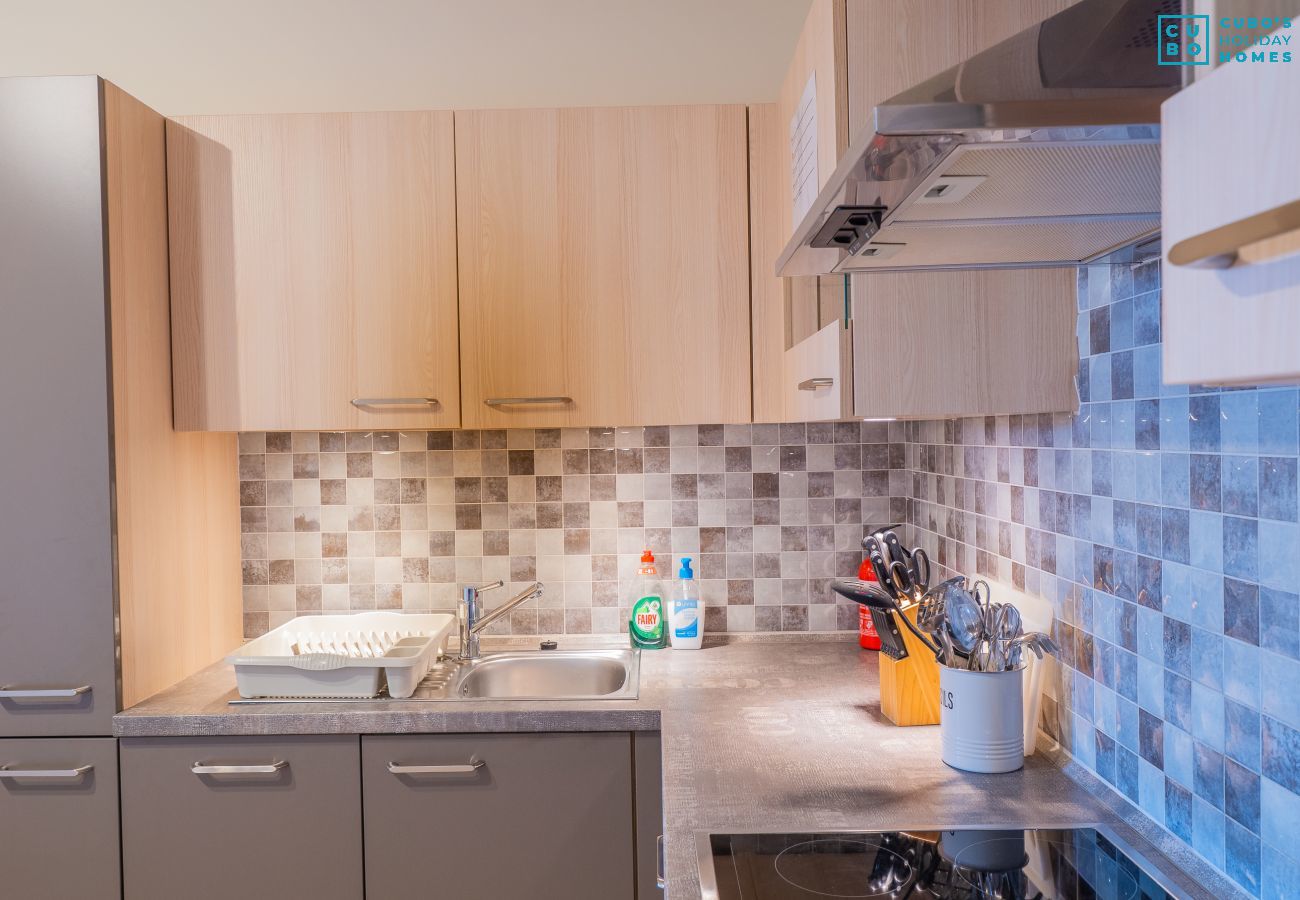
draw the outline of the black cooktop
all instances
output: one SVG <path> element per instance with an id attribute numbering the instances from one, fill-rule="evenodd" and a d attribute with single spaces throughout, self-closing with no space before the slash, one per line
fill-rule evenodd
<path id="1" fill-rule="evenodd" d="M 1095 828 L 1060 829 L 803 833 L 712 834 L 699 836 L 701 882 L 705 900 L 811 900 L 815 898 L 886 898 L 898 900 L 1180 900 L 1186 896 L 1167 886 L 1134 852 L 1120 848 L 1117 841 Z"/>

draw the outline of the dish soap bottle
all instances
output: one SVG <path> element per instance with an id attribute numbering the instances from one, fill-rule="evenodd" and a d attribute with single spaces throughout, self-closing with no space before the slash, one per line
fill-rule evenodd
<path id="1" fill-rule="evenodd" d="M 631 613 L 629 624 L 630 644 L 635 648 L 650 649 L 661 649 L 667 646 L 667 630 L 665 625 L 663 593 L 652 551 L 646 549 L 641 556 L 641 566 L 632 584 L 629 602 Z"/>
<path id="2" fill-rule="evenodd" d="M 698 587 L 691 565 L 691 558 L 683 558 L 669 606 L 669 633 L 671 646 L 676 649 L 701 649 L 703 636 L 703 608 Z"/>

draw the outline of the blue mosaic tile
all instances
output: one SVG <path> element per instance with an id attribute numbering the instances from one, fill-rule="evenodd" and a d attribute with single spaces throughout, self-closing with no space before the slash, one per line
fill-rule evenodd
<path id="1" fill-rule="evenodd" d="M 1193 740 L 1188 733 L 1166 721 L 1163 731 L 1164 744 L 1163 751 L 1163 769 L 1166 775 L 1189 789 L 1193 783 L 1194 762 L 1193 755 Z"/>
<path id="2" fill-rule="evenodd" d="M 1135 494 L 1134 499 L 1143 503 L 1153 504 L 1161 502 L 1161 454 L 1140 452 L 1134 455 L 1135 479 Z"/>
<path id="3" fill-rule="evenodd" d="M 1166 668 L 1183 676 L 1190 675 L 1192 666 L 1191 651 L 1191 625 L 1167 616 L 1164 619 L 1164 664 Z"/>
<path id="4" fill-rule="evenodd" d="M 1227 638 L 1224 642 L 1224 691 L 1226 696 L 1258 710 L 1260 703 L 1260 651 L 1258 647 Z"/>
<path id="5" fill-rule="evenodd" d="M 1158 400 L 1161 394 L 1161 354 L 1159 345 L 1140 347 L 1133 351 L 1133 387 L 1134 397 L 1139 400 L 1148 400 L 1156 414 L 1155 430 L 1157 442 L 1159 433 Z"/>
<path id="6" fill-rule="evenodd" d="M 1266 715 L 1261 717 L 1261 773 L 1282 785 L 1294 793 L 1300 792 L 1300 732 Z"/>
<path id="7" fill-rule="evenodd" d="M 1295 729 L 1300 729 L 1300 661 L 1270 652 L 1262 652 L 1261 659 L 1262 712 L 1269 716 L 1282 722 Z"/>
<path id="8" fill-rule="evenodd" d="M 1300 528 L 1295 524 L 1260 519 L 1258 523 L 1258 551 L 1260 563 L 1260 573 L 1259 580 L 1262 584 L 1283 589 L 1295 587 L 1300 581 Z"/>
<path id="9" fill-rule="evenodd" d="M 1267 455 L 1296 455 L 1300 441 L 1300 429 L 1297 425 L 1299 392 L 1294 389 L 1280 390 L 1263 390 L 1258 393 L 1258 452 Z"/>
<path id="10" fill-rule="evenodd" d="M 1191 725 L 1190 730 L 1194 738 L 1219 752 L 1223 751 L 1225 744 L 1226 722 L 1225 699 L 1223 694 L 1198 683 L 1193 683 L 1191 697 Z"/>
<path id="11" fill-rule="evenodd" d="M 1187 788 L 1166 777 L 1165 786 L 1165 824 L 1167 828 L 1185 842 L 1190 844 L 1192 840 L 1192 805 L 1193 795 Z"/>
<path id="12" fill-rule="evenodd" d="M 1223 526 L 1223 570 L 1226 575 L 1241 579 L 1254 581 L 1258 580 L 1259 570 L 1258 536 L 1258 523 L 1255 519 L 1225 516 Z"/>
<path id="13" fill-rule="evenodd" d="M 1143 658 L 1138 659 L 1138 702 L 1141 708 L 1149 711 L 1163 721 L 1165 714 L 1164 697 L 1163 668 L 1159 663 Z"/>
<path id="14" fill-rule="evenodd" d="M 1111 404 L 1111 418 L 1110 447 L 1120 450 L 1135 450 L 1135 404 L 1131 399 L 1118 397 Z"/>
<path id="15" fill-rule="evenodd" d="M 1223 458 L 1222 475 L 1222 495 L 1223 513 L 1241 516 L 1257 516 L 1259 508 L 1259 487 L 1258 458 L 1246 456 L 1228 456 Z"/>
<path id="16" fill-rule="evenodd" d="M 1224 763 L 1225 780 L 1224 789 L 1224 810 L 1228 816 L 1246 828 L 1258 834 L 1260 830 L 1261 779 L 1257 773 L 1228 758 Z"/>
<path id="17" fill-rule="evenodd" d="M 1095 732 L 1095 750 L 1093 767 L 1098 776 L 1114 785 L 1116 779 L 1115 772 L 1115 743 L 1113 739 L 1098 728 Z"/>
<path id="18" fill-rule="evenodd" d="M 1225 867 L 1225 817 L 1223 812 L 1197 795 L 1193 797 L 1193 847 L 1203 856 L 1220 869 Z"/>
<path id="19" fill-rule="evenodd" d="M 1088 403 L 1094 407 L 1098 404 L 1108 402 L 1111 398 L 1111 381 L 1112 361 L 1109 354 L 1091 357 L 1088 362 Z M 1092 445 L 1097 447 L 1096 437 L 1098 433 L 1095 422 L 1090 422 L 1090 433 L 1093 437 Z"/>
<path id="20" fill-rule="evenodd" d="M 1221 440 L 1221 448 L 1224 453 L 1254 454 L 1259 452 L 1260 416 L 1258 393 L 1254 391 L 1238 391 L 1222 394 L 1219 404 Z"/>
<path id="21" fill-rule="evenodd" d="M 1111 354 L 1111 396 L 1113 400 L 1132 400 L 1135 395 L 1134 355 L 1132 350 L 1125 350 Z"/>
<path id="22" fill-rule="evenodd" d="M 1161 459 L 1161 498 L 1164 505 L 1169 507 L 1184 508 L 1189 507 L 1190 495 L 1189 455 L 1184 453 L 1163 453 Z"/>
<path id="23" fill-rule="evenodd" d="M 1166 721 L 1180 729 L 1190 732 L 1192 728 L 1192 684 L 1190 680 L 1167 669 L 1164 674 L 1165 696 L 1165 711 Z M 1166 770 L 1169 766 L 1167 754 L 1166 759 Z"/>
<path id="24" fill-rule="evenodd" d="M 1158 715 L 1143 709 L 1139 709 L 1139 730 L 1138 751 L 1143 760 L 1163 770 L 1164 762 L 1164 752 L 1163 721 Z"/>
<path id="25" fill-rule="evenodd" d="M 1110 306 L 1110 348 L 1111 352 L 1128 350 L 1134 346 L 1134 302 L 1131 298 L 1113 302 Z"/>
<path id="26" fill-rule="evenodd" d="M 1193 509 L 1189 515 L 1188 524 L 1190 565 L 1216 572 L 1221 572 L 1223 565 L 1222 549 L 1223 545 L 1222 530 L 1223 516 L 1217 512 L 1209 512 Z"/>
<path id="27" fill-rule="evenodd" d="M 1295 888 L 1300 882 L 1300 862 L 1286 853 L 1265 842 L 1261 842 L 1261 872 L 1260 897 L 1264 900 L 1295 900 Z M 1288 842 L 1287 846 L 1293 847 L 1293 842 Z"/>
<path id="28" fill-rule="evenodd" d="M 1259 594 L 1259 611 L 1260 647 L 1294 658 L 1300 656 L 1300 598 L 1297 594 L 1270 588 L 1261 588 Z"/>
<path id="29" fill-rule="evenodd" d="M 1186 564 L 1190 562 L 1189 515 L 1188 510 L 1175 508 L 1164 508 L 1162 515 L 1162 557 L 1167 560 Z"/>
<path id="30" fill-rule="evenodd" d="M 1224 616 L 1223 631 L 1225 635 L 1258 646 L 1260 633 L 1259 627 L 1260 613 L 1259 595 L 1260 590 L 1258 585 L 1229 578 L 1224 579 Z"/>
<path id="31" fill-rule="evenodd" d="M 1224 638 L 1216 631 L 1210 631 L 1200 628 L 1191 628 L 1191 640 L 1192 676 L 1195 681 L 1218 692 L 1223 690 L 1223 648 Z"/>
<path id="32" fill-rule="evenodd" d="M 1296 458 L 1264 457 L 1259 460 L 1258 477 L 1259 515 L 1264 518 L 1274 519 L 1293 522 L 1297 520 L 1297 462 Z"/>
<path id="33" fill-rule="evenodd" d="M 1261 765 L 1261 721 L 1259 713 L 1250 707 L 1230 700 L 1225 700 L 1225 754 L 1233 761 L 1257 773 Z"/>
<path id="34" fill-rule="evenodd" d="M 1225 825 L 1225 842 L 1226 872 L 1236 883 L 1249 892 L 1258 894 L 1260 889 L 1260 841 L 1258 836 L 1230 819 Z"/>
<path id="35" fill-rule="evenodd" d="M 1190 427 L 1189 398 L 1185 397 L 1161 399 L 1159 404 L 1160 414 L 1160 449 L 1167 451 L 1185 451 L 1190 449 Z"/>
<path id="36" fill-rule="evenodd" d="M 1160 341 L 1160 295 L 1156 292 L 1149 292 L 1134 297 L 1133 326 L 1133 334 L 1134 344 L 1138 346 L 1154 344 Z"/>
<path id="37" fill-rule="evenodd" d="M 1189 467 L 1189 505 L 1194 509 L 1218 511 L 1221 507 L 1221 460 L 1217 454 L 1198 454 L 1194 453 L 1190 456 Z"/>
<path id="38" fill-rule="evenodd" d="M 1294 848 L 1296 839 L 1300 834 L 1300 798 L 1290 790 L 1266 777 L 1260 781 L 1259 807 L 1260 825 L 1259 834 L 1265 842 L 1274 846 Z"/>
<path id="39" fill-rule="evenodd" d="M 1091 454 L 1090 462 L 1091 468 L 1091 493 L 1096 496 L 1110 497 L 1112 492 L 1112 452 L 1095 450 Z"/>
<path id="40" fill-rule="evenodd" d="M 1094 356 L 1110 352 L 1110 305 L 1103 305 L 1091 309 L 1088 314 L 1089 320 L 1089 355 Z"/>
<path id="41" fill-rule="evenodd" d="M 1217 808 L 1222 809 L 1224 804 L 1225 770 L 1224 758 L 1221 753 L 1199 742 L 1194 742 L 1193 753 L 1193 793 Z"/>
<path id="42" fill-rule="evenodd" d="M 1163 771 L 1158 767 L 1140 759 L 1138 766 L 1139 792 L 1139 806 L 1149 816 L 1158 822 L 1163 822 L 1165 818 L 1165 779 Z"/>
<path id="43" fill-rule="evenodd" d="M 1216 394 L 1192 395 L 1189 399 L 1189 447 L 1193 452 L 1216 453 L 1220 451 L 1220 397 Z"/>

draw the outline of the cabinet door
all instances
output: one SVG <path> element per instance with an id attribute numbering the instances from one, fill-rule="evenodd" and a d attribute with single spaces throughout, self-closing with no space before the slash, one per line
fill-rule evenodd
<path id="1" fill-rule="evenodd" d="M 1164 382 L 1246 384 L 1300 379 L 1300 186 L 1300 169 L 1295 164 L 1295 148 L 1300 132 L 1295 116 L 1281 112 L 1292 108 L 1300 83 L 1300 69 L 1294 64 L 1227 63 L 1162 104 L 1163 347 Z"/>
<path id="2" fill-rule="evenodd" d="M 581 898 L 632 900 L 635 882 L 631 736 L 625 733 L 364 736 L 362 754 L 366 859 L 366 895 L 369 900 L 396 900 L 427 895 L 429 885 L 437 884 L 441 896 L 480 900 L 515 897 L 550 900 Z"/>
<path id="3" fill-rule="evenodd" d="M 177 428 L 185 430 L 291 430 L 454 427 L 459 424 L 453 119 L 450 112 L 185 117 L 169 122 L 167 140 Z"/>
<path id="4" fill-rule="evenodd" d="M 356 900 L 363 896 L 359 738 L 355 736 L 123 739 L 121 743 L 122 836 L 125 895 L 132 900 L 179 897 L 189 900 L 227 900 L 232 897 L 309 897 L 313 900 Z"/>
<path id="5" fill-rule="evenodd" d="M 854 358 L 854 414 L 866 418 L 936 418 L 1069 411 L 1078 409 L 1076 382 L 1078 367 L 1076 276 L 1073 269 L 1033 269 L 852 275 Z"/>
<path id="6" fill-rule="evenodd" d="M 3 849 L 3 896 L 49 900 L 115 900 L 121 896 L 118 817 L 117 744 L 112 738 L 86 739 L 0 739 L 0 845 Z"/>
<path id="7" fill-rule="evenodd" d="M 456 112 L 456 133 L 462 372 L 465 427 L 478 427 L 745 422 L 750 418 L 750 353 L 745 110 L 741 105 Z"/>
<path id="8" fill-rule="evenodd" d="M 113 536 L 99 80 L 89 77 L 0 79 L 0 257 L 0 433 L 0 491 L 7 513 L 0 518 L 0 736 L 109 735 L 117 702 L 115 681 Z"/>

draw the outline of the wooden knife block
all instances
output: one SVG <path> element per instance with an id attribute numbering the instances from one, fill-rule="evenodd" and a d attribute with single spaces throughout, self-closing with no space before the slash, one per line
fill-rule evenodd
<path id="1" fill-rule="evenodd" d="M 898 662 L 883 653 L 879 655 L 879 677 L 882 714 L 897 726 L 934 725 L 940 722 L 939 689 L 939 667 L 933 653 L 901 622 L 900 629 L 909 656 Z M 904 608 L 904 614 L 915 625 L 917 606 L 913 604 Z"/>

